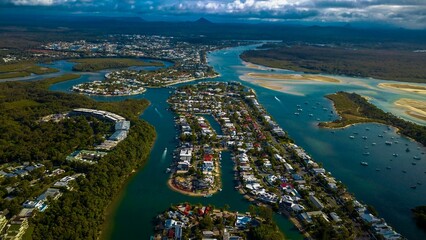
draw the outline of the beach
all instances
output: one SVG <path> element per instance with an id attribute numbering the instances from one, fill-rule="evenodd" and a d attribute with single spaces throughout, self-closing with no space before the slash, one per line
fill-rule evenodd
<path id="1" fill-rule="evenodd" d="M 260 73 L 248 73 L 247 76 L 253 78 L 259 79 L 278 80 L 295 80 L 312 81 L 330 83 L 340 83 L 341 81 L 335 78 L 317 75 L 313 75 L 305 74 L 301 75 L 295 74 L 280 74 Z"/>
<path id="2" fill-rule="evenodd" d="M 397 100 L 394 104 L 399 107 L 405 109 L 407 114 L 413 117 L 426 121 L 426 101 L 417 100 L 404 98 L 400 98 L 402 99 Z"/>
<path id="3" fill-rule="evenodd" d="M 390 89 L 403 91 L 415 93 L 420 94 L 426 94 L 426 86 L 420 86 L 408 84 L 387 83 L 381 83 L 377 85 L 379 86 L 378 87 L 386 89 Z"/>

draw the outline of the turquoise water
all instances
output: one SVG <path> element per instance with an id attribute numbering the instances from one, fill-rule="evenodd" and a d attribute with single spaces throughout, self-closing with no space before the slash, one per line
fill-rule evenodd
<path id="1" fill-rule="evenodd" d="M 297 144 L 303 147 L 319 162 L 339 180 L 343 182 L 358 200 L 374 206 L 390 225 L 409 239 L 426 239 L 426 234 L 416 227 L 411 217 L 410 208 L 426 204 L 426 155 L 422 154 L 426 149 L 419 144 L 397 134 L 393 129 L 389 130 L 387 126 L 376 124 L 362 124 L 335 131 L 317 128 L 318 119 L 322 121 L 336 119 L 336 114 L 329 112 L 333 109 L 330 101 L 323 96 L 340 90 L 353 91 L 368 96 L 373 97 L 372 101 L 387 111 L 392 110 L 390 103 L 401 96 L 393 92 L 381 92 L 374 87 L 377 83 L 370 79 L 360 83 L 361 79 L 344 78 L 351 80 L 349 84 L 292 84 L 289 92 L 272 91 L 245 81 L 241 82 L 254 89 L 260 101 L 282 127 L 287 131 Z M 170 150 L 175 148 L 177 143 L 175 139 L 176 130 L 173 123 L 174 114 L 166 109 L 170 89 L 149 89 L 146 93 L 125 98 L 146 98 L 152 103 L 141 117 L 155 126 L 158 136 L 148 163 L 130 182 L 126 188 L 123 199 L 119 205 L 113 218 L 112 239 L 147 239 L 152 232 L 151 219 L 172 204 L 186 201 L 221 206 L 228 203 L 232 210 L 247 211 L 248 202 L 234 189 L 232 166 L 229 153 L 224 152 L 222 161 L 223 191 L 210 198 L 191 198 L 169 190 L 166 184 L 169 175 L 164 173 L 172 159 L 171 151 L 166 152 L 166 158 L 162 157 L 166 148 Z M 214 81 L 239 81 L 241 74 L 254 71 L 244 66 L 238 56 L 244 50 L 253 47 L 240 47 L 213 52 L 208 56 L 209 63 L 222 75 Z M 79 79 L 57 84 L 51 87 L 51 90 L 68 91 L 72 85 L 100 77 L 96 73 L 85 75 Z M 280 228 L 292 239 L 300 239 L 301 237 L 288 220 L 280 216 L 276 216 Z M 119 101 L 126 97 L 94 97 L 98 100 Z M 300 116 L 293 115 L 299 103 L 304 110 Z M 391 146 L 385 145 L 384 141 L 399 141 Z M 360 161 L 367 161 L 370 165 L 366 168 L 360 165 Z M 409 187 L 421 183 L 414 191 Z M 420 156 L 422 160 L 414 160 L 412 156 Z M 369 152 L 370 156 L 364 156 L 363 152 Z M 401 112 L 397 111 L 393 113 L 403 116 Z M 354 135 L 356 139 L 350 139 L 349 135 Z M 410 153 L 405 151 L 408 146 Z M 393 157 L 394 152 L 399 157 Z M 366 141 L 361 137 L 366 136 Z M 379 133 L 383 138 L 378 137 Z"/>

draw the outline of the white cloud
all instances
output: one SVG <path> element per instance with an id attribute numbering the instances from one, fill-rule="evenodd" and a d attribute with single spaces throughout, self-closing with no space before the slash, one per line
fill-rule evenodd
<path id="1" fill-rule="evenodd" d="M 74 2 L 76 1 L 68 0 L 11 0 L 10 2 L 15 5 L 35 6 L 43 6 L 60 5 L 69 2 Z"/>
<path id="2" fill-rule="evenodd" d="M 296 20 L 330 22 L 349 22 L 356 21 L 392 23 L 404 27 L 426 28 L 426 0 L 182 0 L 178 1 L 172 0 L 151 0 L 149 1 L 139 0 L 24 0 L 0 0 L 0 2 L 21 6 L 25 5 L 30 6 L 43 6 L 75 8 L 81 11 L 111 11 L 148 12 L 153 13 L 157 12 L 161 14 L 196 14 L 215 15 L 251 19 L 264 19 L 268 21 L 276 19 L 277 21 Z"/>

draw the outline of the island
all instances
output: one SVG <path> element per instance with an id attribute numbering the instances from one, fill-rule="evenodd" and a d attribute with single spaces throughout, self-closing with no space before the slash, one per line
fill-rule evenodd
<path id="1" fill-rule="evenodd" d="M 319 123 L 319 127 L 336 128 L 341 128 L 360 123 L 373 122 L 380 123 L 396 127 L 400 133 L 415 140 L 421 144 L 426 145 L 426 127 L 404 120 L 390 113 L 387 113 L 368 102 L 369 101 L 356 93 L 338 92 L 338 93 L 325 96 L 332 101 L 337 112 L 341 118 L 330 122 L 325 122 Z"/>
<path id="2" fill-rule="evenodd" d="M 36 62 L 30 61 L 26 61 L 14 62 L 14 59 L 10 59 L 9 61 L 5 63 L 0 65 L 0 79 L 3 79 L 21 77 L 29 76 L 32 74 L 43 75 L 41 74 L 53 73 L 58 72 L 58 70 L 53 68 L 45 67 L 37 65 Z"/>
<path id="3" fill-rule="evenodd" d="M 5 210 L 0 213 L 0 227 L 6 239 L 16 238 L 49 239 L 67 238 L 72 239 L 96 239 L 100 234 L 108 206 L 116 198 L 129 177 L 145 164 L 155 139 L 155 131 L 148 123 L 139 119 L 139 115 L 149 105 L 147 100 L 127 100 L 120 102 L 97 102 L 85 96 L 48 91 L 50 84 L 77 78 L 78 74 L 69 74 L 38 81 L 0 83 L 0 120 L 1 124 L 0 139 L 0 174 L 1 192 L 0 208 Z"/>
<path id="4" fill-rule="evenodd" d="M 80 59 L 72 59 L 69 61 L 77 63 L 77 64 L 73 66 L 73 71 L 91 72 L 107 69 L 128 68 L 126 67 L 137 66 L 144 67 L 155 66 L 160 67 L 164 65 L 162 62 L 152 61 L 144 61 L 140 59 L 132 58 L 84 58 Z"/>
<path id="5" fill-rule="evenodd" d="M 171 168 L 173 182 L 177 187 L 194 192 L 200 191 L 205 194 L 209 194 L 209 180 L 214 174 L 215 168 L 222 160 L 216 161 L 217 157 L 204 154 L 204 151 L 216 148 L 231 152 L 234 164 L 235 188 L 248 200 L 259 206 L 267 207 L 289 218 L 305 237 L 314 239 L 323 237 L 332 238 L 342 237 L 347 238 L 375 237 L 391 236 L 396 239 L 402 237 L 383 221 L 371 209 L 358 201 L 348 192 L 343 184 L 337 180 L 308 154 L 305 150 L 295 144 L 287 134 L 267 112 L 257 99 L 255 92 L 238 82 L 201 82 L 197 84 L 178 87 L 168 101 L 173 111 L 177 114 L 176 122 L 180 135 L 180 145 L 177 150 L 177 154 Z M 210 115 L 210 125 L 215 121 L 220 125 L 220 134 L 210 134 L 211 127 L 204 121 Z"/>
<path id="6" fill-rule="evenodd" d="M 226 205 L 224 208 L 217 208 L 213 206 L 204 206 L 200 204 L 192 205 L 188 203 L 184 203 L 171 206 L 169 210 L 157 216 L 154 220 L 155 224 L 155 235 L 153 239 L 158 240 L 166 238 L 181 239 L 232 239 L 273 240 L 281 240 L 285 239 L 283 235 L 273 221 L 273 213 L 271 209 L 266 207 L 258 207 L 251 205 L 249 212 L 245 213 L 231 212 Z"/>

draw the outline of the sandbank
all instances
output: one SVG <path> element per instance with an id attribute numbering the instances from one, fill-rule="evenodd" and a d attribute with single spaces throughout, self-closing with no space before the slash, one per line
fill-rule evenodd
<path id="1" fill-rule="evenodd" d="M 412 99 L 402 98 L 398 100 L 397 100 L 394 104 L 399 107 L 405 109 L 407 114 L 413 117 L 421 120 L 426 121 L 426 101 Z"/>
<path id="2" fill-rule="evenodd" d="M 335 78 L 317 75 L 311 75 L 305 74 L 301 75 L 293 74 L 280 74 L 260 73 L 249 73 L 246 75 L 252 78 L 258 78 L 272 80 L 296 80 L 313 81 L 331 83 L 340 83 L 341 81 Z"/>
<path id="3" fill-rule="evenodd" d="M 380 83 L 379 82 L 378 87 L 386 89 L 391 89 L 409 92 L 421 94 L 426 94 L 426 86 L 422 86 L 407 84 L 389 83 Z"/>

